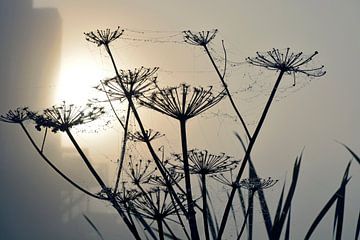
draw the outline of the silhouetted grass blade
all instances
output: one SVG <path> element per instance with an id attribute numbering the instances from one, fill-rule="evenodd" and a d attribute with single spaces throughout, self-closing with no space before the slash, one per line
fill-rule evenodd
<path id="1" fill-rule="evenodd" d="M 101 240 L 105 240 L 104 239 L 101 233 L 92 221 L 84 214 L 82 214 L 83 216 L 90 225 L 94 230 L 97 234 Z"/>

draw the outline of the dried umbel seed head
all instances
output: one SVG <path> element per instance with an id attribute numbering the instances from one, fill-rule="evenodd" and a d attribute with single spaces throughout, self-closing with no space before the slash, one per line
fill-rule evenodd
<path id="1" fill-rule="evenodd" d="M 168 181 L 161 175 L 152 176 L 149 181 L 149 185 L 150 184 L 161 187 L 168 187 L 168 184 L 174 185 L 174 184 L 179 182 L 183 179 L 184 175 L 183 173 L 177 172 L 175 168 L 173 167 L 169 167 L 171 168 L 167 168 L 167 173 L 171 176 L 166 176 Z"/>
<path id="2" fill-rule="evenodd" d="M 151 91 L 156 88 L 156 76 L 154 76 L 158 69 L 157 67 L 153 68 L 146 68 L 142 67 L 140 68 L 136 68 L 133 70 L 119 70 L 120 78 L 115 77 L 102 81 L 101 84 L 95 87 L 98 90 L 107 93 L 112 100 L 117 100 L 124 101 L 128 96 L 138 98 Z M 123 89 L 123 88 L 125 88 L 125 93 Z"/>
<path id="3" fill-rule="evenodd" d="M 206 46 L 210 41 L 214 39 L 218 30 L 216 29 L 208 31 L 202 31 L 195 33 L 189 30 L 185 31 L 183 31 L 184 37 L 184 41 L 189 44 L 199 46 Z"/>
<path id="4" fill-rule="evenodd" d="M 160 132 L 149 129 L 150 130 L 145 130 L 145 137 L 141 132 L 137 131 L 134 133 L 129 133 L 129 140 L 131 140 L 135 142 L 145 142 L 154 140 L 164 136 L 165 135 L 160 133 Z"/>
<path id="5" fill-rule="evenodd" d="M 192 174 L 208 175 L 230 171 L 234 169 L 239 161 L 233 160 L 231 156 L 226 156 L 224 152 L 217 155 L 211 154 L 206 150 L 192 150 L 188 152 L 189 165 L 189 169 Z M 174 154 L 176 161 L 182 163 L 182 159 L 180 154 Z M 182 169 L 182 165 L 176 167 Z"/>
<path id="6" fill-rule="evenodd" d="M 292 53 L 288 47 L 285 51 L 281 51 L 278 49 L 273 49 L 264 53 L 256 52 L 257 56 L 252 58 L 248 57 L 247 62 L 253 65 L 263 67 L 272 70 L 281 71 L 289 74 L 302 73 L 308 76 L 314 77 L 318 77 L 323 76 L 326 72 L 323 70 L 324 66 L 316 67 L 308 67 L 308 64 L 318 52 L 316 51 L 312 54 L 308 56 L 304 56 L 302 52 L 298 53 Z"/>
<path id="7" fill-rule="evenodd" d="M 42 127 L 51 128 L 53 132 L 61 131 L 65 131 L 75 126 L 91 122 L 99 118 L 104 112 L 103 107 L 98 107 L 88 103 L 85 107 L 76 106 L 72 104 L 67 105 L 64 101 L 61 105 L 56 105 L 43 111 L 43 114 L 36 114 L 30 115 L 30 118 L 34 120 L 36 124 L 36 129 L 40 130 Z"/>
<path id="8" fill-rule="evenodd" d="M 119 27 L 114 31 L 109 30 L 111 29 L 101 30 L 96 30 L 95 32 L 93 31 L 87 33 L 83 33 L 86 35 L 86 40 L 92 43 L 94 43 L 98 45 L 96 46 L 100 46 L 104 45 L 107 46 L 113 41 L 117 39 L 123 34 L 124 30 L 120 30 L 120 27 Z"/>
<path id="9" fill-rule="evenodd" d="M 175 214 L 179 208 L 177 203 L 171 199 L 170 194 L 166 189 L 155 188 L 145 194 L 141 195 L 131 202 L 133 206 L 139 214 L 140 214 L 144 217 L 154 220 L 163 220 L 168 217 Z M 180 201 L 184 202 L 186 198 L 180 197 Z"/>
<path id="10" fill-rule="evenodd" d="M 271 187 L 275 185 L 278 181 L 279 180 L 274 180 L 270 177 L 266 179 L 260 178 L 252 178 L 242 179 L 239 184 L 240 186 L 241 187 L 250 190 L 254 192 L 261 189 L 266 189 Z"/>
<path id="11" fill-rule="evenodd" d="M 191 89 L 188 85 L 182 83 L 179 87 L 175 87 L 162 89 L 154 93 L 149 97 L 144 97 L 144 100 L 140 100 L 142 105 L 179 120 L 187 120 L 197 115 L 198 115 L 212 107 L 222 100 L 225 95 L 224 91 L 217 94 L 212 94 L 212 86 L 207 89 L 201 88 L 195 88 Z"/>
<path id="12" fill-rule="evenodd" d="M 5 114 L 0 116 L 0 121 L 6 122 L 9 123 L 18 123 L 18 124 L 22 123 L 27 120 L 29 120 L 29 116 L 33 114 L 33 113 L 30 112 L 27 107 L 19 107 L 14 110 L 10 110 Z"/>
<path id="13" fill-rule="evenodd" d="M 137 161 L 133 160 L 131 154 L 129 157 L 129 167 L 127 172 L 133 184 L 137 185 L 140 184 L 144 183 L 148 183 L 152 175 L 156 172 L 157 168 L 151 168 L 151 164 L 150 166 L 151 161 L 150 160 L 146 161 L 140 160 Z"/>

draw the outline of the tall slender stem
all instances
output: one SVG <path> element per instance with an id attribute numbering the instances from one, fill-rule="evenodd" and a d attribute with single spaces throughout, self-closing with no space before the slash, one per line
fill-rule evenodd
<path id="1" fill-rule="evenodd" d="M 89 160 L 84 153 L 73 136 L 69 129 L 65 129 L 67 130 L 65 131 L 72 143 L 80 155 L 86 165 L 101 187 L 104 191 L 107 191 L 107 188 L 105 184 L 92 165 Z"/>
<path id="2" fill-rule="evenodd" d="M 208 217 L 208 213 L 207 196 L 206 178 L 206 174 L 201 174 L 202 191 L 203 209 L 203 220 L 205 235 L 206 240 L 208 240 L 210 239 L 209 232 Z"/>
<path id="3" fill-rule="evenodd" d="M 237 176 L 235 182 L 235 183 L 239 182 L 251 153 L 253 147 L 255 143 L 257 137 L 261 129 L 274 97 L 278 87 L 280 83 L 284 73 L 284 71 L 280 71 L 280 72 L 271 93 L 261 116 L 258 124 L 253 135 L 250 139 L 250 141 L 244 157 Z M 225 208 L 220 227 L 218 237 L 217 239 L 221 239 L 224 231 L 232 203 L 236 190 L 236 184 L 232 187 L 232 189 L 230 195 Z"/>
<path id="4" fill-rule="evenodd" d="M 187 138 L 186 131 L 186 120 L 180 119 L 180 124 L 181 140 L 182 150 L 183 160 L 184 172 L 185 184 L 186 196 L 188 207 L 188 218 L 191 235 L 192 240 L 200 239 L 199 238 L 199 234 L 198 232 L 196 219 L 194 207 L 194 202 L 192 196 L 192 190 L 191 183 L 189 166 L 188 157 Z"/>
<path id="5" fill-rule="evenodd" d="M 47 135 L 48 129 L 46 126 L 43 139 L 41 148 L 41 152 L 43 152 L 44 148 Z"/>
<path id="6" fill-rule="evenodd" d="M 46 163 L 56 172 L 67 181 L 76 188 L 86 194 L 98 199 L 105 200 L 107 200 L 105 198 L 101 197 L 90 192 L 80 186 L 68 177 L 49 160 L 39 148 L 36 144 L 34 140 L 31 136 L 30 134 L 23 124 L 24 123 L 20 123 L 21 126 L 26 135 L 36 150 Z"/>
<path id="7" fill-rule="evenodd" d="M 176 191 L 175 191 L 170 182 L 170 181 L 167 177 L 166 171 L 165 171 L 161 162 L 150 142 L 149 138 L 145 138 L 145 142 L 152 157 L 158 169 L 165 180 L 169 191 L 173 196 L 178 205 L 185 215 L 187 215 L 187 212 L 185 208 L 177 195 Z M 124 92 L 127 97 L 127 99 L 135 118 L 139 126 L 141 132 L 143 136 L 146 136 L 146 132 L 142 122 L 135 106 L 131 97 L 127 91 L 125 87 L 121 81 L 119 81 L 120 86 Z M 119 80 L 120 80 L 120 75 L 116 65 L 115 60 L 108 45 L 105 45 L 105 48 L 111 60 L 115 73 Z"/>
<path id="8" fill-rule="evenodd" d="M 209 50 L 205 44 L 204 47 L 204 48 L 214 68 L 217 73 L 220 80 L 226 92 L 232 106 L 237 115 L 241 122 L 248 138 L 251 139 L 251 136 L 249 131 L 244 120 L 239 111 L 234 101 L 230 92 L 223 76 L 225 75 L 223 74 L 221 74 L 219 69 L 216 64 Z"/>
<path id="9" fill-rule="evenodd" d="M 114 193 L 116 193 L 118 188 L 119 183 L 123 165 L 124 160 L 125 156 L 127 140 L 128 136 L 128 128 L 130 116 L 131 109 L 130 108 L 130 104 L 128 104 L 127 111 L 127 113 L 124 128 L 123 143 L 122 141 L 121 152 L 119 162 L 119 169 L 118 169 L 116 181 L 114 189 Z"/>

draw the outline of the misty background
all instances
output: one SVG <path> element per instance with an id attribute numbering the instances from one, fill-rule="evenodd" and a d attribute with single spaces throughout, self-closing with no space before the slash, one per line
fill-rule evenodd
<path id="1" fill-rule="evenodd" d="M 108 60 L 103 51 L 85 41 L 83 32 L 109 27 L 148 33 L 152 31 L 173 32 L 185 30 L 204 30 L 216 28 L 220 31 L 213 43 L 221 51 L 221 42 L 224 38 L 229 55 L 239 61 L 260 51 L 289 47 L 295 51 L 313 52 L 319 51 L 315 64 L 324 64 L 327 73 L 324 77 L 310 81 L 305 78 L 298 78 L 299 84 L 304 83 L 300 91 L 284 91 L 273 105 L 254 149 L 253 158 L 259 174 L 281 180 L 289 179 L 295 158 L 305 146 L 302 168 L 292 211 L 293 239 L 302 239 L 311 222 L 338 186 L 346 165 L 352 156 L 334 140 L 344 143 L 360 154 L 359 138 L 360 134 L 359 79 L 360 32 L 358 27 L 360 3 L 355 0 L 287 1 L 283 0 L 265 1 L 160 1 L 133 1 L 111 0 L 106 1 L 34 0 L 0 0 L 0 28 L 1 32 L 0 57 L 0 114 L 19 106 L 29 106 L 34 109 L 48 107 L 64 99 L 77 102 L 85 101 L 92 94 L 91 89 L 101 78 L 112 76 Z M 17 126 L 0 123 L 0 239 L 97 239 L 96 235 L 80 214 L 85 213 L 96 223 L 106 239 L 126 239 L 129 234 L 110 206 L 89 199 L 74 189 L 52 171 L 40 158 Z M 159 82 L 164 86 L 185 82 L 196 85 L 217 84 L 216 76 L 204 54 L 198 48 L 176 44 L 145 44 L 141 42 L 124 41 L 114 48 L 120 67 L 125 68 L 160 66 Z M 239 144 L 233 135 L 234 131 L 242 133 L 238 123 L 229 118 L 207 115 L 201 119 L 190 122 L 189 145 L 200 149 L 206 148 L 213 152 L 225 152 L 240 159 L 243 154 Z M 114 165 L 111 161 L 117 155 L 118 130 L 104 130 L 104 136 L 82 135 L 78 133 L 81 144 L 94 160 L 97 168 L 110 182 Z M 58 165 L 81 183 L 96 192 L 97 188 L 68 143 L 59 134 L 50 138 L 47 148 Z M 359 165 L 353 164 L 350 174 L 352 178 L 348 188 L 343 239 L 353 239 L 360 205 Z M 260 82 L 274 81 L 274 75 L 241 65 L 238 70 L 234 69 L 228 81 L 231 89 L 241 89 L 249 76 Z M 245 117 L 252 128 L 262 108 L 263 99 L 258 97 L 244 104 L 239 93 L 238 102 L 247 106 Z M 162 130 L 167 134 L 177 125 L 160 115 L 144 111 L 147 124 L 153 128 L 160 128 L 156 125 L 160 120 Z M 314 239 L 331 239 L 332 216 L 331 212 L 327 219 L 317 230 Z M 279 183 L 268 194 L 275 201 L 282 187 Z M 178 141 L 178 135 L 168 134 L 165 144 Z M 232 112 L 225 99 L 223 106 L 224 112 Z M 176 144 L 167 151 L 177 151 Z M 260 217 L 255 224 L 262 225 Z M 291 86 L 293 78 L 287 78 Z M 207 131 L 211 127 L 218 131 Z"/>

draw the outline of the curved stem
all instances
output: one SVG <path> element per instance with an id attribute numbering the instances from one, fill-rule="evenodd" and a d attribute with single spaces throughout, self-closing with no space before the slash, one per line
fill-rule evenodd
<path id="1" fill-rule="evenodd" d="M 186 196 L 188 207 L 188 217 L 189 225 L 191 232 L 191 236 L 192 240 L 199 239 L 199 234 L 198 232 L 196 219 L 194 207 L 194 202 L 192 196 L 192 190 L 191 183 L 189 166 L 188 157 L 187 138 L 186 131 L 186 120 L 180 120 L 181 142 L 182 148 L 183 162 L 184 172 L 185 184 Z"/>
<path id="2" fill-rule="evenodd" d="M 51 168 L 68 182 L 76 188 L 86 194 L 92 197 L 103 200 L 107 200 L 107 199 L 94 194 L 88 191 L 79 185 L 68 177 L 49 160 L 39 148 L 36 144 L 34 140 L 29 133 L 23 124 L 24 123 L 20 123 L 20 124 L 26 135 L 38 153 L 43 159 Z"/>
<path id="3" fill-rule="evenodd" d="M 47 135 L 48 129 L 46 126 L 44 135 L 41 148 L 41 152 L 43 152 L 44 148 Z"/>
<path id="4" fill-rule="evenodd" d="M 101 83 L 107 98 L 111 108 L 115 115 L 115 116 L 119 122 L 122 127 L 125 128 L 124 124 L 121 120 L 116 112 L 111 100 L 110 99 L 110 98 L 108 94 L 108 92 L 106 92 L 104 84 L 102 81 L 100 81 Z"/>
<path id="5" fill-rule="evenodd" d="M 249 213 L 252 207 L 252 206 L 249 205 L 245 215 L 244 218 L 244 220 L 239 234 L 237 238 L 237 240 L 240 240 L 241 237 L 245 228 Z M 254 193 L 252 191 L 250 194 L 252 198 Z"/>
<path id="6" fill-rule="evenodd" d="M 131 109 L 130 108 L 130 104 L 128 104 L 127 112 L 124 129 L 123 142 L 121 149 L 121 152 L 119 162 L 119 167 L 118 171 L 115 185 L 114 189 L 114 193 L 116 193 L 118 188 L 120 178 L 122 170 L 124 159 L 125 158 L 126 146 L 128 135 L 128 128 L 130 116 Z"/>
<path id="7" fill-rule="evenodd" d="M 220 80 L 226 92 L 232 106 L 241 122 L 248 138 L 251 139 L 251 136 L 249 131 L 244 120 L 239 111 L 234 101 L 226 83 L 225 82 L 225 78 L 224 80 L 225 73 L 221 74 L 219 69 L 216 64 L 209 50 L 205 44 L 204 47 L 204 48 Z M 224 50 L 225 52 L 225 47 Z M 226 59 L 225 60 L 226 62 Z"/>
<path id="8" fill-rule="evenodd" d="M 285 72 L 281 71 L 280 72 L 271 93 L 261 116 L 258 124 L 253 135 L 250 139 L 250 141 L 244 157 L 237 176 L 235 182 L 235 183 L 239 182 L 246 165 L 247 162 L 249 158 L 253 147 L 264 122 L 276 92 L 284 73 Z M 225 208 L 220 227 L 218 237 L 217 239 L 221 239 L 223 233 L 226 225 L 227 220 L 235 193 L 236 192 L 236 188 L 235 184 L 232 188 L 230 195 Z"/>

